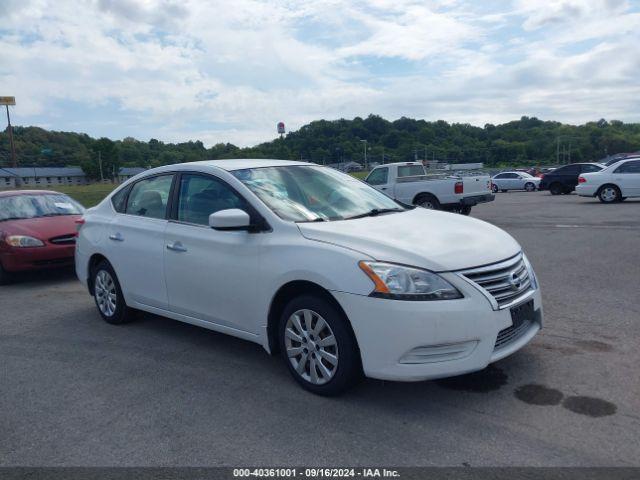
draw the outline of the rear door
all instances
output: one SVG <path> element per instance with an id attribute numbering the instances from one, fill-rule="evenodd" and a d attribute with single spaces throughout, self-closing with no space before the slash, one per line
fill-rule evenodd
<path id="1" fill-rule="evenodd" d="M 171 193 L 174 174 L 161 174 L 138 181 L 129 189 L 127 198 L 121 213 L 117 213 L 108 228 L 106 254 L 115 270 L 127 300 L 162 309 L 166 309 L 168 305 L 166 285 L 164 279 L 163 265 L 164 261 L 164 236 L 167 225 L 167 207 Z"/>
<path id="2" fill-rule="evenodd" d="M 631 196 L 630 197 L 640 196 L 640 160 L 635 160 L 633 161 L 628 161 L 616 168 L 614 172 L 614 181 L 619 185 L 623 197 Z"/>

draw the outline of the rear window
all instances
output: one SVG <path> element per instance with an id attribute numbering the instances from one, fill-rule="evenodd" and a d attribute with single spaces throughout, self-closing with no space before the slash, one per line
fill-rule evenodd
<path id="1" fill-rule="evenodd" d="M 421 165 L 407 165 L 398 167 L 398 177 L 402 177 L 417 176 L 425 175 L 424 167 Z"/>

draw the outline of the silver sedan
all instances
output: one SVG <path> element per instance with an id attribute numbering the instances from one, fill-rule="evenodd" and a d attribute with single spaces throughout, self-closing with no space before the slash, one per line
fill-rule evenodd
<path id="1" fill-rule="evenodd" d="M 492 189 L 494 193 L 500 191 L 505 192 L 509 190 L 524 190 L 529 192 L 537 190 L 541 179 L 524 172 L 502 172 L 492 177 Z"/>

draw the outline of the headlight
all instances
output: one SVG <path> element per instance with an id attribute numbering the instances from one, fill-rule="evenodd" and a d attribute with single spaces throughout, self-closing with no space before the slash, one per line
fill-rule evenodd
<path id="1" fill-rule="evenodd" d="M 462 294 L 448 282 L 438 275 L 428 271 L 389 263 L 361 261 L 359 265 L 362 270 L 373 282 L 375 287 L 372 296 L 400 300 L 445 300 L 463 298 Z"/>
<path id="2" fill-rule="evenodd" d="M 39 247 L 44 246 L 44 243 L 40 240 L 36 238 L 28 236 L 18 235 L 6 236 L 6 243 L 11 246 L 16 247 Z"/>
<path id="3" fill-rule="evenodd" d="M 523 254 L 523 260 L 527 269 L 529 276 L 531 280 L 531 284 L 534 290 L 538 290 L 538 283 L 537 278 L 531 264 L 526 256 L 526 255 Z"/>

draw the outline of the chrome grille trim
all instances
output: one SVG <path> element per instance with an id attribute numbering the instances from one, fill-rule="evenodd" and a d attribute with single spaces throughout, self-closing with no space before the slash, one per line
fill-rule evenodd
<path id="1" fill-rule="evenodd" d="M 518 339 L 525 333 L 527 332 L 532 325 L 532 321 L 526 321 L 517 327 L 512 326 L 502 330 L 499 332 L 495 343 L 494 350 L 495 351 L 507 346 Z"/>
<path id="2" fill-rule="evenodd" d="M 62 245 L 69 244 L 67 245 L 75 244 L 76 242 L 76 236 L 73 234 L 67 234 L 69 235 L 64 235 L 56 237 L 50 238 L 49 241 L 50 243 Z"/>
<path id="3" fill-rule="evenodd" d="M 502 309 L 507 308 L 522 300 L 531 293 L 533 289 L 529 272 L 526 267 L 522 253 L 504 261 L 490 265 L 464 270 L 458 273 L 476 285 L 496 302 L 498 309 Z"/>

